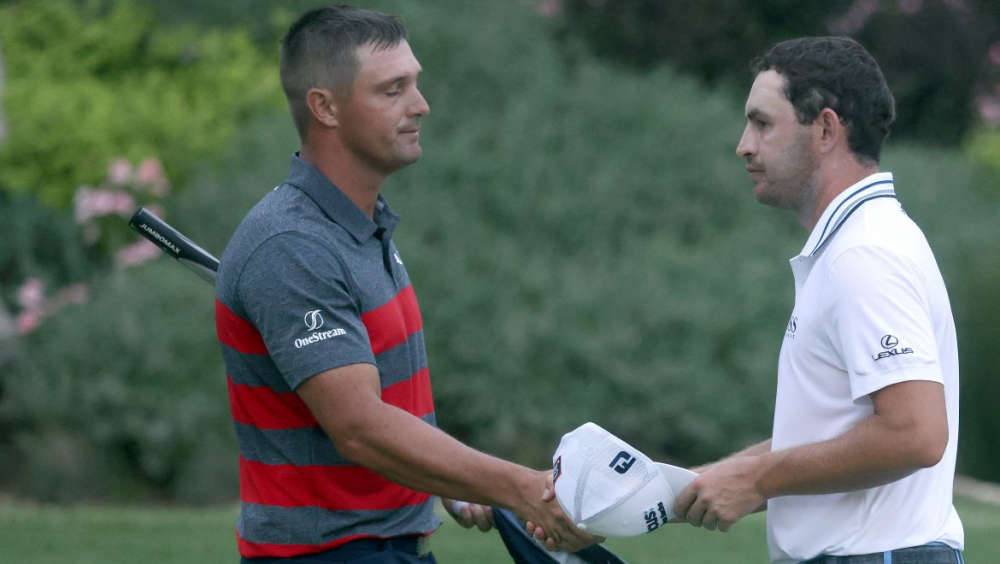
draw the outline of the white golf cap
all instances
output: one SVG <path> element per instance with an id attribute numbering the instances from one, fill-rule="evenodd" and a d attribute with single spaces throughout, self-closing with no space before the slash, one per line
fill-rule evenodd
<path id="1" fill-rule="evenodd" d="M 553 473 L 556 497 L 564 510 L 578 527 L 592 534 L 615 537 L 634 536 L 653 531 L 674 517 L 673 506 L 676 495 L 698 475 L 693 472 L 679 467 L 654 462 L 642 453 L 594 423 L 586 423 L 563 437 L 553 459 Z"/>

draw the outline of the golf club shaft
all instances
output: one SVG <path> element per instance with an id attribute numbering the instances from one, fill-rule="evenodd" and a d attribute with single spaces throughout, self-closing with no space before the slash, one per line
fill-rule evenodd
<path id="1" fill-rule="evenodd" d="M 145 208 L 141 206 L 134 212 L 128 223 L 134 230 L 204 279 L 214 285 L 219 263 L 218 259 L 186 237 L 167 223 Z"/>

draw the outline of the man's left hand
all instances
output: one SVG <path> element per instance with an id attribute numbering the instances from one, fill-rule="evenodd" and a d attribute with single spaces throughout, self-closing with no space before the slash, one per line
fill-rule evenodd
<path id="1" fill-rule="evenodd" d="M 465 528 L 477 527 L 484 532 L 491 530 L 495 525 L 493 516 L 492 507 L 465 502 L 441 498 L 442 504 L 447 512 L 455 519 L 458 524 Z"/>
<path id="2" fill-rule="evenodd" d="M 728 531 L 738 520 L 762 507 L 766 502 L 766 498 L 758 489 L 757 484 L 762 468 L 758 455 L 728 459 L 709 466 L 678 495 L 674 505 L 674 510 L 678 520 L 711 530 Z"/>

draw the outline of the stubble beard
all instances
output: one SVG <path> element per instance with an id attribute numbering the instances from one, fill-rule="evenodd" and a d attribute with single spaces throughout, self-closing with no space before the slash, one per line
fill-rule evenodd
<path id="1" fill-rule="evenodd" d="M 818 186 L 816 181 L 817 159 L 810 149 L 807 131 L 797 134 L 795 140 L 781 155 L 781 164 L 774 167 L 781 175 L 772 179 L 767 190 L 758 192 L 757 197 L 760 203 L 780 209 L 790 210 L 800 216 L 804 213 L 811 213 L 815 200 Z"/>
<path id="2" fill-rule="evenodd" d="M 353 151 L 357 158 L 369 168 L 387 176 L 417 162 L 422 155 L 422 149 L 416 141 L 411 144 L 405 143 L 397 136 L 390 151 L 384 150 L 380 151 L 362 146 L 355 146 Z"/>

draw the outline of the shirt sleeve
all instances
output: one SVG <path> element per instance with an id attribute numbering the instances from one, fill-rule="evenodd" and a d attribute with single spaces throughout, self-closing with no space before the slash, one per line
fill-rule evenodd
<path id="1" fill-rule="evenodd" d="M 357 363 L 375 363 L 367 331 L 361 320 L 361 304 L 354 291 L 350 274 L 341 260 L 325 243 L 298 233 L 282 233 L 264 242 L 249 259 L 238 281 L 238 291 L 249 320 L 261 334 L 270 356 L 287 383 L 293 390 L 310 377 L 328 370 Z"/>
<path id="2" fill-rule="evenodd" d="M 831 321 L 830 340 L 844 361 L 850 380 L 852 398 L 855 402 L 873 392 L 895 383 L 913 380 L 943 381 L 923 273 L 913 260 L 891 249 L 877 246 L 863 245 L 849 248 L 833 260 L 828 271 L 826 313 Z"/>

